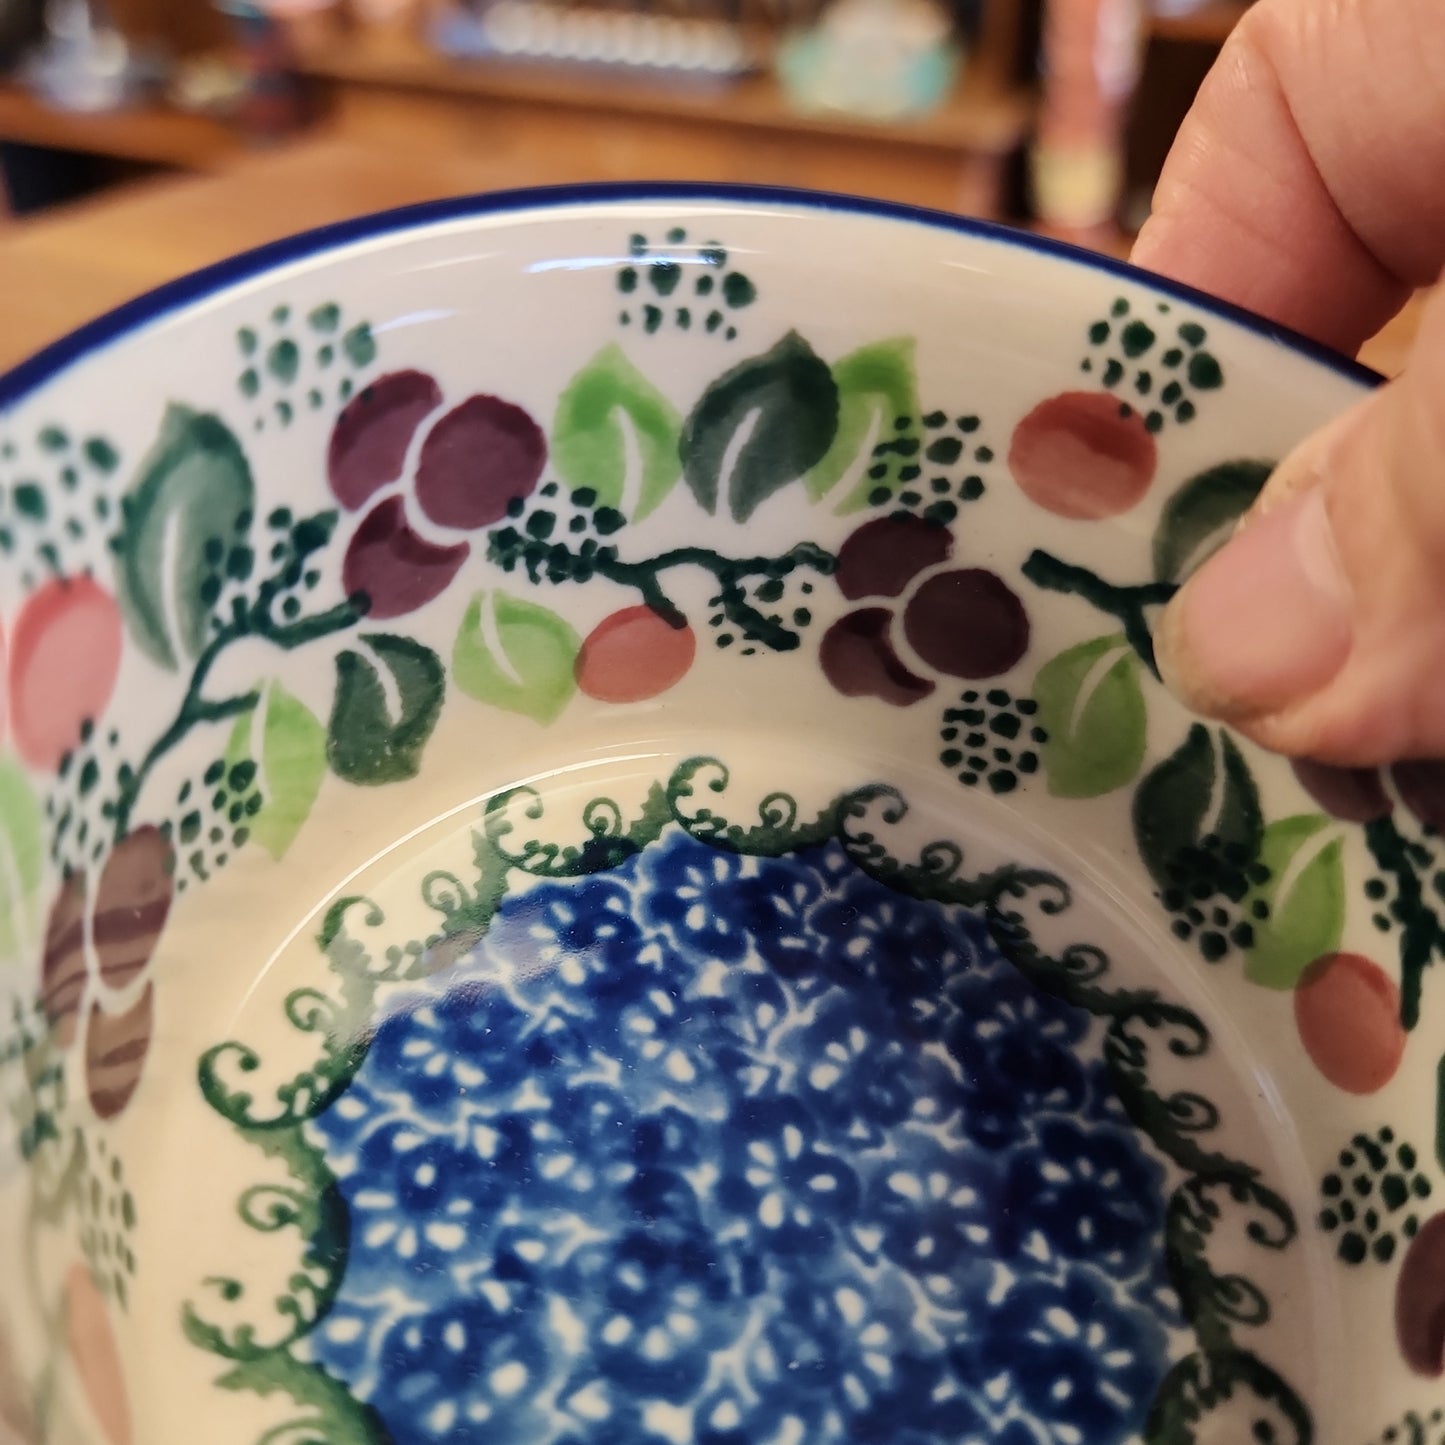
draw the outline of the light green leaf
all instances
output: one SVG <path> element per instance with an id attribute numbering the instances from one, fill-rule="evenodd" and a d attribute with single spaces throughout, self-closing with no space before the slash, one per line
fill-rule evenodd
<path id="1" fill-rule="evenodd" d="M 1041 751 L 1052 795 L 1082 799 L 1099 796 L 1125 786 L 1136 777 L 1145 756 L 1147 715 L 1138 659 L 1121 634 L 1086 642 L 1063 652 L 1042 667 L 1034 681 L 1033 695 L 1039 706 L 1039 721 L 1049 735 Z"/>
<path id="2" fill-rule="evenodd" d="M 1227 733 L 1218 733 L 1219 755 L 1210 732 L 1202 724 L 1194 724 L 1178 749 L 1155 766 L 1140 783 L 1133 801 L 1133 823 L 1137 848 L 1152 877 L 1162 889 L 1176 885 L 1175 868 L 1186 849 L 1198 846 L 1208 831 L 1246 860 L 1257 858 L 1263 829 L 1258 793 L 1248 766 Z M 1222 788 L 1222 795 L 1216 801 L 1216 788 Z M 1212 814 L 1215 821 L 1205 828 Z"/>
<path id="3" fill-rule="evenodd" d="M 336 657 L 337 684 L 327 734 L 327 757 L 333 772 L 346 781 L 370 787 L 410 779 L 420 771 L 422 753 L 439 719 L 445 691 L 445 669 L 434 651 L 408 637 L 381 634 L 362 634 L 359 640 L 367 645 L 390 674 L 400 701 L 398 717 L 392 718 L 377 665 L 361 652 L 345 650 Z"/>
<path id="4" fill-rule="evenodd" d="M 781 488 L 804 477 L 827 453 L 838 430 L 839 394 L 830 369 L 798 334 L 790 332 L 770 352 L 744 361 L 711 384 L 687 420 L 680 443 L 685 478 L 701 507 L 713 514 L 724 501 L 735 521 L 746 522 L 762 502 Z"/>
<path id="5" fill-rule="evenodd" d="M 633 520 L 642 520 L 665 498 L 682 473 L 678 450 L 682 417 L 614 343 L 601 350 L 575 377 L 559 397 L 550 449 L 559 474 L 571 488 L 591 488 L 600 504 L 622 511 L 630 496 L 635 499 L 630 515 Z M 629 466 L 641 468 L 634 490 L 629 490 Z"/>
<path id="6" fill-rule="evenodd" d="M 251 837 L 278 861 L 290 848 L 315 803 L 327 769 L 327 729 L 307 706 L 275 681 L 266 692 L 260 737 L 259 784 L 263 804 L 249 823 Z M 256 740 L 254 710 L 238 719 L 226 755 L 227 766 L 251 759 Z"/>
<path id="7" fill-rule="evenodd" d="M 862 347 L 843 358 L 831 369 L 838 392 L 839 410 L 837 432 L 827 453 L 808 474 L 805 482 L 814 501 L 822 499 L 850 473 L 857 478 L 836 510 L 843 515 L 868 505 L 870 495 L 880 483 L 868 477 L 873 446 L 883 442 L 910 441 L 917 445 L 919 434 L 913 339 L 899 338 Z M 907 417 L 907 428 L 900 431 L 895 422 Z"/>
<path id="8" fill-rule="evenodd" d="M 141 464 L 138 476 L 122 499 L 122 527 L 114 545 L 118 600 L 130 630 L 143 651 L 164 667 L 176 669 L 184 658 L 195 658 L 206 644 L 216 596 L 227 573 L 250 569 L 247 534 L 254 503 L 254 486 L 249 465 L 238 440 L 218 417 L 173 404 L 167 411 L 157 440 Z"/>
<path id="9" fill-rule="evenodd" d="M 1252 920 L 1255 939 L 1246 959 L 1245 974 L 1251 981 L 1276 989 L 1292 989 L 1306 968 L 1320 957 L 1338 950 L 1343 932 L 1346 896 L 1342 840 L 1338 835 L 1326 840 L 1321 836 L 1334 825 L 1323 815 L 1300 815 L 1273 822 L 1264 831 L 1259 861 L 1270 870 L 1270 880 L 1251 893 L 1245 903 L 1245 917 L 1250 917 L 1254 903 L 1262 902 L 1269 910 L 1265 920 Z"/>
<path id="10" fill-rule="evenodd" d="M 461 690 L 476 700 L 550 724 L 563 710 L 575 691 L 574 669 L 582 639 L 566 620 L 538 604 L 511 597 L 499 590 L 474 597 L 465 613 L 454 645 L 452 662 L 454 681 Z M 490 603 L 496 645 L 487 637 L 484 613 Z"/>
<path id="11" fill-rule="evenodd" d="M 0 759 L 0 962 L 15 960 L 39 928 L 37 896 L 43 873 L 45 849 L 44 817 L 24 772 L 14 761 Z"/>
<path id="12" fill-rule="evenodd" d="M 1235 524 L 1252 505 L 1272 471 L 1272 464 L 1263 461 L 1243 460 L 1220 464 L 1197 475 L 1177 489 L 1163 508 L 1153 541 L 1154 576 L 1161 581 L 1180 581 L 1197 567 L 1228 538 Z"/>

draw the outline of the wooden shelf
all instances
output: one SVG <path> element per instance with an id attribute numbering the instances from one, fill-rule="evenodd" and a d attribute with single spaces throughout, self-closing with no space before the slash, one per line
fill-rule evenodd
<path id="1" fill-rule="evenodd" d="M 1221 46 L 1251 6 L 1246 0 L 1209 0 L 1205 4 L 1187 13 L 1176 16 L 1153 15 L 1149 23 L 1150 34 L 1153 38 L 1177 42 Z"/>
<path id="2" fill-rule="evenodd" d="M 967 77 L 939 110 L 911 122 L 878 123 L 845 115 L 797 113 L 771 75 L 755 75 L 733 81 L 671 82 L 589 68 L 489 60 L 452 60 L 411 39 L 353 36 L 303 51 L 298 58 L 301 70 L 315 79 L 352 86 L 537 104 L 552 109 L 701 122 L 720 127 L 855 139 L 959 152 L 1003 155 L 1021 144 L 1031 124 L 1035 103 L 1026 91 L 1004 89 L 991 79 Z"/>
<path id="3" fill-rule="evenodd" d="M 0 83 L 0 140 L 198 171 L 217 171 L 246 152 L 245 142 L 222 121 L 183 113 L 158 104 L 147 104 L 100 115 L 78 114 L 51 109 L 19 85 Z"/>

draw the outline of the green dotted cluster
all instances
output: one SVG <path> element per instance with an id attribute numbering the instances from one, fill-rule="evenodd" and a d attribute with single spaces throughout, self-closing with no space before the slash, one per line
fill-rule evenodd
<path id="1" fill-rule="evenodd" d="M 993 448 L 978 438 L 980 419 L 975 415 L 950 416 L 941 410 L 922 416 L 922 437 L 917 419 L 901 415 L 894 420 L 895 436 L 876 443 L 867 476 L 875 485 L 868 498 L 872 506 L 891 506 L 896 513 L 919 516 L 942 526 L 955 521 L 961 504 L 978 500 L 987 492 L 986 469 L 996 460 Z"/>
<path id="2" fill-rule="evenodd" d="M 0 443 L 0 555 L 19 570 L 20 583 L 28 592 L 46 576 L 89 575 L 97 532 L 103 545 L 114 529 L 117 508 L 109 489 L 120 467 L 120 454 L 112 443 L 97 434 L 80 439 L 58 425 L 43 425 L 26 447 L 9 438 Z"/>
<path id="3" fill-rule="evenodd" d="M 1376 833 L 1372 849 L 1377 865 L 1389 865 L 1400 873 L 1419 876 L 1436 898 L 1445 902 L 1445 870 L 1435 866 L 1438 862 L 1437 849 L 1427 845 L 1436 839 L 1437 831 L 1428 825 L 1421 825 L 1419 838 L 1408 838 L 1393 829 L 1389 836 Z M 1364 885 L 1364 895 L 1373 907 L 1372 922 L 1378 931 L 1388 934 L 1407 923 L 1420 907 L 1400 898 L 1396 872 L 1383 871 L 1369 876 Z"/>
<path id="4" fill-rule="evenodd" d="M 0 1034 L 0 1099 L 9 1128 L 22 1159 L 31 1160 L 47 1143 L 60 1140 L 60 1120 L 66 1116 L 68 1095 L 63 1064 L 50 1042 L 50 1023 L 39 1003 L 13 998 L 11 1004 L 11 1019 L 7 1030 Z"/>
<path id="5" fill-rule="evenodd" d="M 667 325 L 684 332 L 695 328 L 733 340 L 738 333 L 730 317 L 756 300 L 755 285 L 745 274 L 730 267 L 727 249 L 713 240 L 699 246 L 689 246 L 685 229 L 676 226 L 666 233 L 666 249 L 653 250 L 645 234 L 632 234 L 629 244 L 630 263 L 617 270 L 616 288 L 626 300 L 618 321 L 626 327 L 635 321 L 646 334 L 654 334 Z M 698 269 L 689 280 L 684 270 Z"/>
<path id="6" fill-rule="evenodd" d="M 44 809 L 49 826 L 49 848 L 51 860 L 61 872 L 79 872 L 100 861 L 110 845 L 111 823 L 115 817 L 114 792 L 130 775 L 129 765 L 117 758 L 119 735 L 113 728 L 102 733 L 88 720 L 81 724 L 78 745 L 60 759 L 56 779 L 45 798 Z"/>
<path id="7" fill-rule="evenodd" d="M 1235 949 L 1246 950 L 1254 945 L 1254 926 L 1268 919 L 1270 911 L 1266 902 L 1255 898 L 1245 910 L 1246 895 L 1269 881 L 1271 874 L 1245 847 L 1206 833 L 1197 844 L 1182 847 L 1166 869 L 1169 882 L 1160 895 L 1164 908 L 1173 915 L 1172 932 L 1182 941 L 1194 943 L 1207 963 L 1222 963 Z"/>
<path id="8" fill-rule="evenodd" d="M 1039 707 L 1032 698 L 1017 698 L 1004 689 L 992 689 L 984 693 L 974 690 L 962 692 L 958 706 L 944 709 L 940 738 L 945 745 L 938 758 L 967 787 L 985 785 L 997 794 L 1012 793 L 1024 779 L 1036 773 L 1040 762 L 1037 748 L 1048 741 L 1047 731 L 1035 721 Z"/>
<path id="9" fill-rule="evenodd" d="M 1435 1407 L 1427 1413 L 1410 1411 L 1399 1423 L 1388 1426 L 1378 1438 L 1378 1445 L 1445 1445 L 1445 1407 Z"/>
<path id="10" fill-rule="evenodd" d="M 1196 395 L 1219 389 L 1225 379 L 1218 360 L 1205 347 L 1208 332 L 1194 320 L 1173 324 L 1169 302 L 1155 302 L 1153 318 L 1147 320 L 1135 313 L 1126 297 L 1115 299 L 1108 317 L 1093 322 L 1087 335 L 1094 354 L 1084 358 L 1080 370 L 1098 377 L 1107 389 L 1134 400 L 1149 431 L 1160 432 L 1169 418 L 1184 425 L 1197 415 Z"/>
<path id="11" fill-rule="evenodd" d="M 161 835 L 172 844 L 177 860 L 176 891 L 185 892 L 191 880 L 204 882 L 229 862 L 232 854 L 248 842 L 251 822 L 263 805 L 256 762 L 248 759 L 230 763 L 219 757 L 210 763 L 198 783 L 186 779 L 176 792 L 174 816 L 160 824 Z"/>
<path id="12" fill-rule="evenodd" d="M 329 393 L 344 404 L 356 390 L 352 373 L 362 371 L 374 363 L 378 349 L 371 325 L 364 321 L 346 327 L 341 307 L 333 302 L 314 307 L 299 325 L 289 305 L 275 306 L 265 327 L 243 326 L 235 332 L 241 367 L 236 382 L 242 397 L 259 407 L 253 423 L 256 432 L 263 431 L 271 420 L 287 428 L 303 406 L 315 412 L 326 406 Z"/>
<path id="13" fill-rule="evenodd" d="M 1398 1142 L 1393 1130 L 1386 1125 L 1373 1136 L 1357 1133 L 1337 1157 L 1337 1169 L 1326 1174 L 1321 1182 L 1322 1207 L 1317 1220 L 1322 1230 L 1337 1237 L 1336 1252 L 1341 1261 L 1355 1266 L 1371 1260 L 1384 1264 L 1392 1260 L 1403 1242 L 1415 1237 L 1421 1222 L 1416 1207 L 1431 1196 L 1430 1180 L 1418 1170 L 1418 1152 L 1408 1143 Z"/>
<path id="14" fill-rule="evenodd" d="M 716 647 L 725 650 L 737 646 L 739 656 L 752 656 L 775 647 L 763 638 L 753 624 L 759 616 L 776 637 L 776 629 L 803 631 L 812 625 L 814 617 L 810 600 L 814 592 L 813 582 L 795 576 L 801 564 L 794 557 L 785 556 L 771 560 L 759 574 L 725 582 L 717 593 L 709 598 L 707 624 L 713 630 Z"/>
<path id="15" fill-rule="evenodd" d="M 78 1192 L 78 1205 L 81 1248 L 92 1275 L 103 1294 L 115 1298 L 124 1309 L 129 1307 L 129 1282 L 136 1273 L 136 1258 L 131 1242 L 137 1219 L 136 1205 L 126 1183 L 121 1158 L 110 1155 L 103 1139 L 91 1145 L 82 1134 L 79 1138 L 84 1176 Z"/>
<path id="16" fill-rule="evenodd" d="M 553 480 L 540 487 L 532 504 L 515 497 L 508 505 L 509 524 L 493 529 L 488 535 L 488 557 L 510 574 L 521 567 L 533 583 L 588 582 L 601 567 L 617 561 L 617 548 L 604 541 L 628 525 L 625 515 L 611 506 L 600 504 L 593 488 L 579 488 L 567 493 Z"/>
<path id="17" fill-rule="evenodd" d="M 287 623 L 300 617 L 304 596 L 317 588 L 323 578 L 320 569 L 311 565 L 315 555 L 326 547 L 335 528 L 335 514 L 326 513 L 297 519 L 289 508 L 282 506 L 269 511 L 263 523 L 270 540 L 264 543 L 269 571 L 264 580 L 252 587 L 251 581 L 257 562 L 249 538 L 253 519 L 244 511 L 238 518 L 233 538 L 207 541 L 204 554 L 209 571 L 201 583 L 203 601 L 215 609 L 211 627 L 218 632 L 258 605 Z"/>

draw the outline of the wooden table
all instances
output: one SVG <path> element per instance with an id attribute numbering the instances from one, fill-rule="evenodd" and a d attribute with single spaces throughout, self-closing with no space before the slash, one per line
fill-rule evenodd
<path id="1" fill-rule="evenodd" d="M 269 155 L 248 157 L 217 175 L 155 180 L 0 231 L 0 370 L 93 316 L 161 282 L 245 249 L 302 229 L 393 206 L 499 188 L 592 179 L 565 153 L 510 155 L 504 149 L 470 160 L 453 153 L 401 153 L 390 147 L 374 149 L 323 137 Z M 1389 373 L 1398 370 L 1414 331 L 1416 312 L 1412 308 L 1371 347 L 1365 359 Z"/>

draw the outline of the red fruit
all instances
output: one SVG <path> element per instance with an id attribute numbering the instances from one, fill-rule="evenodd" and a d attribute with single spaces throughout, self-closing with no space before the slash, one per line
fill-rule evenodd
<path id="1" fill-rule="evenodd" d="M 957 678 L 976 680 L 997 676 L 1011 669 L 1027 652 L 1031 627 L 1021 601 L 999 577 L 985 569 L 969 568 L 934 574 L 911 597 L 904 611 L 904 629 L 908 642 L 922 660 L 938 671 Z"/>
<path id="2" fill-rule="evenodd" d="M 407 520 L 402 499 L 394 495 L 377 504 L 360 523 L 348 546 L 343 565 L 343 584 L 347 595 L 365 594 L 369 603 L 367 615 L 372 621 L 393 618 L 416 610 L 444 592 L 469 554 L 469 544 L 463 541 L 447 548 L 429 542 L 413 530 Z"/>
<path id="3" fill-rule="evenodd" d="M 1295 989 L 1294 1004 L 1297 1027 L 1302 1044 L 1321 1074 L 1339 1089 L 1358 1095 L 1372 1094 L 1386 1085 L 1397 1071 L 1407 1041 L 1399 1016 L 1400 999 L 1397 986 L 1372 960 L 1358 954 L 1336 953 L 1323 956 L 1306 969 Z"/>
<path id="4" fill-rule="evenodd" d="M 1088 520 L 1104 518 L 1127 511 L 1140 501 L 1153 479 L 1157 462 L 1157 447 L 1141 416 L 1111 395 L 1098 392 L 1068 392 L 1040 403 L 1015 427 L 1009 454 L 1009 467 L 1018 485 L 1036 504 L 1062 517 Z"/>
<path id="5" fill-rule="evenodd" d="M 338 415 L 328 449 L 328 478 L 333 495 L 348 509 L 359 509 L 378 489 L 400 478 L 414 433 L 422 420 L 440 405 L 443 397 L 437 383 L 425 373 L 409 370 L 382 376 L 359 392 Z"/>
<path id="6" fill-rule="evenodd" d="M 492 525 L 506 515 L 510 502 L 530 495 L 541 476 L 547 453 L 543 432 L 525 410 L 496 397 L 482 395 L 466 400 L 435 423 L 423 445 L 415 478 L 415 495 L 424 515 L 436 525 L 469 531 Z"/>
<path id="7" fill-rule="evenodd" d="M 85 1060 L 87 1089 L 93 1110 L 103 1120 L 114 1119 L 126 1108 L 140 1082 L 153 1031 L 154 984 L 147 984 L 139 1000 L 129 1009 L 117 1015 L 108 1014 L 97 1002 L 92 1004 L 86 1032 Z"/>
<path id="8" fill-rule="evenodd" d="M 886 608 L 864 608 L 845 615 L 829 628 L 820 645 L 820 664 L 827 679 L 837 691 L 846 696 L 875 696 L 895 706 L 909 706 L 929 696 L 934 690 L 934 684 L 911 673 L 897 657 L 889 637 L 892 614 Z"/>
<path id="9" fill-rule="evenodd" d="M 131 1445 L 133 1436 L 124 1374 L 106 1302 L 85 1265 L 77 1264 L 70 1269 L 65 1284 L 65 1323 L 68 1348 L 87 1400 L 109 1445 Z"/>
<path id="10" fill-rule="evenodd" d="M 108 858 L 100 877 L 92 920 L 92 938 L 102 981 L 112 989 L 121 990 L 148 965 L 163 930 L 172 901 L 174 858 L 172 849 L 156 828 L 147 826 L 125 837 Z"/>
<path id="11" fill-rule="evenodd" d="M 16 748 L 24 760 L 36 769 L 55 770 L 63 757 L 79 744 L 83 724 L 100 718 L 111 698 L 120 668 L 123 635 L 121 614 L 112 596 L 91 577 L 51 579 L 28 597 L 17 617 L 13 633 L 9 673 L 11 718 Z"/>
<path id="12" fill-rule="evenodd" d="M 85 991 L 87 967 L 84 943 L 84 918 L 86 902 L 86 880 L 82 873 L 65 877 L 51 908 L 43 947 L 40 1002 L 61 1047 L 68 1047 L 76 1036 L 79 1012 Z"/>
<path id="13" fill-rule="evenodd" d="M 835 578 L 840 591 L 849 601 L 869 597 L 898 597 L 919 572 L 948 560 L 954 543 L 949 529 L 913 516 L 877 518 L 855 530 L 839 549 Z"/>
<path id="14" fill-rule="evenodd" d="M 579 690 L 596 700 L 613 703 L 635 702 L 657 696 L 678 683 L 691 667 L 696 653 L 696 637 L 689 626 L 673 627 L 645 604 L 617 611 L 598 624 L 582 644 L 574 669 Z"/>

